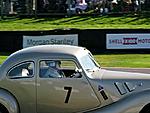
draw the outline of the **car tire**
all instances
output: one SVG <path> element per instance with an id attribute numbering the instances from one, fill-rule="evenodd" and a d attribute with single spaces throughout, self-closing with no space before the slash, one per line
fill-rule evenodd
<path id="1" fill-rule="evenodd" d="M 5 108 L 4 106 L 0 104 L 0 113 L 9 113 L 7 109 L 6 110 L 6 106 Z"/>
<path id="2" fill-rule="evenodd" d="M 145 105 L 139 113 L 150 113 L 150 103 L 146 105 Z"/>

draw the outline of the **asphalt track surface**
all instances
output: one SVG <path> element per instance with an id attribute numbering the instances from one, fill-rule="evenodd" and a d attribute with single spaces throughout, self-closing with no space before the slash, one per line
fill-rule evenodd
<path id="1" fill-rule="evenodd" d="M 133 72 L 136 73 L 134 72 L 139 73 L 143 73 L 150 74 L 150 68 L 113 68 L 107 67 L 109 68 L 105 67 L 107 68 L 102 68 L 105 69 L 113 71 L 118 71 L 129 72 Z"/>

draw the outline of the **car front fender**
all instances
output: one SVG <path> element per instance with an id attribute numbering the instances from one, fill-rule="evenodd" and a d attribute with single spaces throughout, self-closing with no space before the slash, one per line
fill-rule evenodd
<path id="1" fill-rule="evenodd" d="M 146 90 L 145 90 L 138 92 L 133 93 L 119 100 L 118 101 L 106 106 L 90 111 L 90 113 L 139 113 L 143 107 L 149 103 L 150 103 L 150 89 Z"/>
<path id="2" fill-rule="evenodd" d="M 13 95 L 9 93 L 10 92 L 3 90 L 5 89 L 0 89 L 0 105 L 1 103 L 4 107 L 5 106 L 9 113 L 19 113 L 19 110 L 18 105 L 16 100 L 13 96 Z"/>

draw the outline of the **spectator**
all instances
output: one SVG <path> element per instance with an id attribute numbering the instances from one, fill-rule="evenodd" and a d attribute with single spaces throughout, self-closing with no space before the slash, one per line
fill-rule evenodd
<path id="1" fill-rule="evenodd" d="M 93 7 L 95 11 L 101 10 L 100 9 L 103 3 L 103 0 L 91 0 L 92 2 Z"/>
<path id="2" fill-rule="evenodd" d="M 112 9 L 112 1 L 111 0 L 108 1 L 108 0 L 92 0 L 93 6 L 94 7 L 94 11 L 102 14 L 106 14 L 108 12 L 108 8 L 110 7 Z M 111 7 L 110 7 L 111 6 Z"/>
<path id="3" fill-rule="evenodd" d="M 134 9 L 135 13 L 139 11 L 139 4 L 138 0 L 133 1 L 135 2 L 134 5 L 135 3 Z"/>
<path id="4" fill-rule="evenodd" d="M 48 5 L 49 5 L 49 1 L 47 0 L 43 0 L 43 8 L 47 9 Z"/>
<path id="5" fill-rule="evenodd" d="M 113 0 L 108 0 L 107 2 L 108 6 L 108 10 L 109 12 L 112 11 L 113 8 L 112 3 Z"/>
<path id="6" fill-rule="evenodd" d="M 70 15 L 75 14 L 75 0 L 66 0 L 67 10 L 67 14 Z"/>
<path id="7" fill-rule="evenodd" d="M 136 14 L 139 10 L 140 12 L 140 1 L 138 0 L 132 0 L 132 9 L 135 13 Z"/>
<path id="8" fill-rule="evenodd" d="M 75 9 L 78 14 L 82 13 L 83 12 L 87 9 L 87 2 L 86 4 L 85 0 L 76 0 L 76 4 Z"/>

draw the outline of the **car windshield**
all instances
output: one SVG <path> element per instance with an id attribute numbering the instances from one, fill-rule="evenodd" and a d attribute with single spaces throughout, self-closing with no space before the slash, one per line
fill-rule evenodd
<path id="1" fill-rule="evenodd" d="M 86 55 L 82 57 L 81 58 L 81 62 L 84 69 L 89 72 L 93 71 L 98 68 L 99 68 L 99 66 L 95 61 L 92 55 L 91 54 L 87 54 L 89 55 Z"/>

